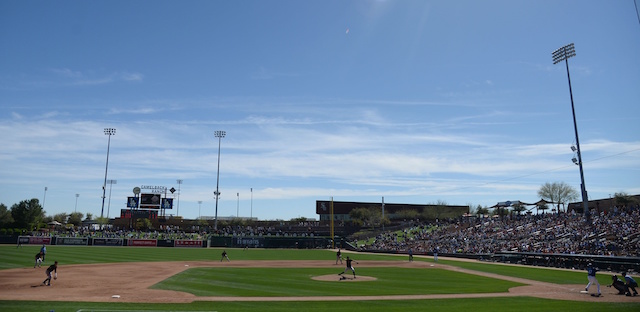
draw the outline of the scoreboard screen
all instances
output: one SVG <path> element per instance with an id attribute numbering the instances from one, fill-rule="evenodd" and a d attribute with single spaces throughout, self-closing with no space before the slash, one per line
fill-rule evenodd
<path id="1" fill-rule="evenodd" d="M 159 194 L 141 194 L 140 199 L 140 208 L 146 208 L 159 209 L 161 204 L 161 195 Z"/>
<path id="2" fill-rule="evenodd" d="M 137 210 L 125 209 L 121 209 L 121 218 L 126 219 L 144 219 L 157 220 L 158 218 L 158 213 L 157 211 L 149 210 Z"/>

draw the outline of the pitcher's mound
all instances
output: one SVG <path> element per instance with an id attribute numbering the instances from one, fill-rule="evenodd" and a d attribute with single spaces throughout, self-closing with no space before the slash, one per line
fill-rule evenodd
<path id="1" fill-rule="evenodd" d="M 348 276 L 343 276 L 335 274 L 328 274 L 330 275 L 314 276 L 312 278 L 313 280 L 324 281 L 347 282 L 373 281 L 377 280 L 377 278 L 368 276 L 356 276 L 356 278 L 355 279 L 352 275 Z"/>

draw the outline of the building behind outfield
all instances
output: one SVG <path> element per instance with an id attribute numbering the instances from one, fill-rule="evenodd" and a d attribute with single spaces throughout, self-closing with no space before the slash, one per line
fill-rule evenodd
<path id="1" fill-rule="evenodd" d="M 331 220 L 331 207 L 333 204 L 333 211 L 334 221 L 349 221 L 351 211 L 357 208 L 378 209 L 383 210 L 386 217 L 392 220 L 404 218 L 406 211 L 414 211 L 419 214 L 421 219 L 430 219 L 457 218 L 469 213 L 469 207 L 456 205 L 443 205 L 429 204 L 425 205 L 409 204 L 387 203 L 356 202 L 334 201 L 318 200 L 316 203 L 316 212 L 319 216 L 319 221 L 327 221 Z"/>
<path id="2" fill-rule="evenodd" d="M 594 210 L 598 213 L 602 212 L 609 213 L 613 213 L 620 209 L 633 207 L 637 207 L 640 203 L 640 195 L 630 195 L 626 197 L 627 203 L 623 204 L 622 203 L 618 203 L 614 197 L 592 200 L 588 200 L 588 207 L 590 210 Z M 567 211 L 574 211 L 577 213 L 584 213 L 584 209 L 583 202 L 580 201 L 567 204 Z"/>

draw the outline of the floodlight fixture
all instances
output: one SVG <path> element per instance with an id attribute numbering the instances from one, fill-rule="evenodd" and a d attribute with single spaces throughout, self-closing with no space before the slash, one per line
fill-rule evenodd
<path id="1" fill-rule="evenodd" d="M 572 43 L 571 43 L 556 50 L 552 52 L 553 61 L 554 65 L 562 61 L 566 61 L 569 58 L 576 56 L 574 44 Z"/>

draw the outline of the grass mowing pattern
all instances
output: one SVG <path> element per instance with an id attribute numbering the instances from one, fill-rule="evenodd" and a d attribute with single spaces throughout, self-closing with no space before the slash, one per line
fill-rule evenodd
<path id="1" fill-rule="evenodd" d="M 191 268 L 155 285 L 151 288 L 188 292 L 198 296 L 278 297 L 283 296 L 348 296 L 444 294 L 507 292 L 510 287 L 520 286 L 522 284 L 445 270 L 384 267 L 360 268 L 356 273 L 377 278 L 378 280 L 354 283 L 337 281 L 340 270 L 321 268 Z M 319 281 L 311 279 L 311 276 L 336 275 L 336 281 Z"/>

